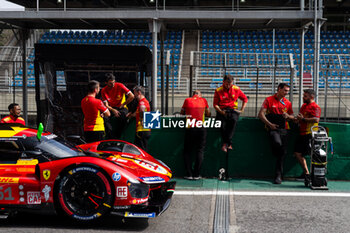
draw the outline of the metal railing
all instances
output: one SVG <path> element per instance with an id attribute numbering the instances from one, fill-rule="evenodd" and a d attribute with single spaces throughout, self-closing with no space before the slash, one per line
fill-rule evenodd
<path id="1" fill-rule="evenodd" d="M 236 53 L 204 52 L 197 52 L 192 52 L 192 67 L 193 71 L 192 84 L 192 89 L 200 89 L 205 97 L 210 101 L 213 97 L 215 89 L 222 85 L 222 79 L 225 74 L 233 75 L 235 84 L 239 86 L 245 94 L 250 97 L 245 115 L 248 116 L 257 116 L 258 111 L 265 97 L 274 93 L 278 84 L 282 82 L 289 83 L 291 86 L 290 98 L 293 103 L 294 100 L 295 88 L 292 87 L 299 85 L 296 75 L 293 56 L 292 54 Z"/>
<path id="2" fill-rule="evenodd" d="M 190 4 L 190 3 L 185 5 L 181 2 L 161 0 L 147 1 L 142 4 L 137 5 L 132 3 L 112 4 L 105 3 L 103 4 L 88 5 L 88 8 L 80 8 L 76 7 L 66 0 L 57 1 L 57 6 L 55 6 L 48 8 L 43 7 L 40 0 L 36 0 L 36 4 L 33 0 L 32 6 L 26 8 L 26 10 L 39 11 L 45 11 L 60 10 L 64 11 L 91 10 L 95 11 L 102 10 L 113 10 L 138 9 L 143 10 L 147 9 L 164 10 L 179 10 L 184 9 L 188 10 L 189 8 L 192 10 L 228 10 L 232 11 L 257 10 L 299 10 L 304 11 L 308 10 L 310 11 L 314 9 L 314 0 L 301 0 L 298 2 L 292 2 L 282 5 L 278 2 L 269 2 L 263 1 L 257 4 L 251 5 L 240 0 L 234 0 L 213 4 L 208 5 L 202 4 L 198 2 Z M 318 8 L 322 8 L 322 0 L 315 0 L 318 2 L 317 6 L 321 6 Z"/>

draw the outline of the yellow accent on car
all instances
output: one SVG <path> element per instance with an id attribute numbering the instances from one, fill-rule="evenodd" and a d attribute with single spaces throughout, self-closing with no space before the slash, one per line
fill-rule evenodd
<path id="1" fill-rule="evenodd" d="M 0 183 L 17 183 L 19 182 L 19 178 L 9 177 L 0 177 Z"/>
<path id="2" fill-rule="evenodd" d="M 11 126 L 12 130 L 1 130 L 0 133 L 0 137 L 8 138 L 12 137 L 17 134 L 29 128 L 18 127 L 16 126 Z"/>
<path id="3" fill-rule="evenodd" d="M 39 163 L 37 159 L 28 160 L 20 159 L 18 160 L 17 161 L 16 165 L 35 165 Z"/>

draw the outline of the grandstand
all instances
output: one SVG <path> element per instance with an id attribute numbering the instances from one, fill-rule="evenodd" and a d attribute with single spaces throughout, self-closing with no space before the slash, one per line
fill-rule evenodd
<path id="1" fill-rule="evenodd" d="M 152 37 L 151 33 L 144 31 L 72 31 L 46 31 L 41 37 L 38 42 L 48 44 L 86 44 L 109 45 L 144 45 L 148 47 L 152 50 Z M 179 68 L 180 58 L 182 55 L 182 35 L 181 31 L 172 31 L 167 33 L 164 43 L 164 49 L 169 50 L 173 56 L 173 62 L 175 89 L 177 86 L 181 69 Z M 35 87 L 34 68 L 34 52 L 32 49 L 27 59 L 28 67 L 27 72 L 28 76 L 27 87 Z M 15 77 L 14 82 L 9 85 L 13 86 L 21 87 L 23 83 L 22 78 L 23 70 L 19 69 Z M 60 83 L 64 83 L 64 76 L 61 72 L 58 79 Z M 161 72 L 159 67 L 158 74 L 158 85 L 160 88 L 160 80 Z M 172 87 L 172 81 L 168 84 Z M 158 43 L 158 50 L 160 46 Z"/>
<path id="2" fill-rule="evenodd" d="M 274 57 L 268 54 L 291 54 L 296 68 L 296 75 L 300 76 L 300 34 L 294 30 L 281 30 L 276 32 L 275 39 L 272 31 L 203 31 L 201 35 L 200 47 L 202 52 L 201 59 L 202 68 L 198 69 L 196 74 L 197 78 L 210 82 L 210 87 L 215 88 L 221 82 L 220 78 L 228 67 L 236 67 L 228 73 L 238 78 L 237 81 L 242 84 L 245 90 L 249 92 L 249 89 L 255 89 L 255 85 L 251 82 L 257 77 L 257 70 L 252 71 L 248 68 L 254 66 L 261 68 L 259 76 L 265 79 L 266 85 L 259 83 L 259 89 L 271 90 L 271 83 L 274 75 L 278 76 L 280 81 L 290 83 L 290 72 L 287 70 L 277 70 L 275 74 L 273 68 L 262 70 L 269 65 L 281 68 L 287 66 L 289 61 L 283 58 L 274 60 Z M 350 45 L 349 40 L 350 31 L 321 31 L 321 54 L 329 55 L 321 58 L 321 66 L 319 87 L 324 88 L 326 78 L 328 78 L 330 87 L 338 87 L 340 84 L 340 77 L 342 76 L 342 87 L 346 88 L 350 88 L 350 72 L 345 72 L 340 70 L 348 70 Z M 304 76 L 312 77 L 313 73 L 314 49 L 313 50 L 314 38 L 313 33 L 309 32 L 305 34 L 304 65 Z M 341 58 L 334 64 L 327 64 L 331 55 Z M 305 79 L 303 84 L 306 86 L 313 81 Z M 332 72 L 326 72 L 327 69 L 332 70 Z"/>
<path id="3" fill-rule="evenodd" d="M 297 76 L 299 76 L 300 52 L 300 34 L 296 31 L 277 31 L 275 41 L 271 31 L 216 31 L 208 30 L 201 33 L 200 47 L 202 52 L 208 52 L 208 55 L 202 54 L 202 65 L 236 65 L 242 69 L 231 70 L 230 74 L 236 77 L 242 82 L 248 82 L 247 90 L 256 88 L 250 83 L 251 79 L 250 76 L 256 76 L 256 72 L 247 72 L 246 68 L 250 65 L 254 65 L 254 59 L 248 59 L 249 54 L 258 53 L 265 54 L 259 59 L 260 65 L 266 65 L 272 62 L 268 54 L 293 54 L 294 62 L 296 65 Z M 152 43 L 151 33 L 143 31 L 108 31 L 104 32 L 90 31 L 51 31 L 43 34 L 38 43 L 69 44 L 88 44 L 145 45 L 152 50 Z M 350 48 L 349 37 L 350 31 L 321 31 L 321 54 L 340 54 L 345 55 L 349 54 Z M 182 48 L 183 34 L 179 31 L 177 31 L 168 32 L 166 40 L 164 42 L 164 50 L 170 50 L 174 56 L 174 64 L 175 84 L 181 78 Z M 341 74 L 343 76 L 343 81 L 342 85 L 346 88 L 350 88 L 350 73 L 340 74 L 336 69 L 328 74 L 323 71 L 319 72 L 322 78 L 319 86 L 324 89 L 324 80 L 325 76 L 329 77 L 330 87 L 335 87 L 339 84 Z M 313 69 L 314 50 L 313 47 L 314 39 L 312 33 L 308 31 L 305 38 L 305 60 L 304 71 L 311 74 Z M 224 72 L 214 68 L 204 68 L 196 75 L 201 78 L 212 77 L 212 81 L 209 85 L 209 88 L 215 88 L 218 84 Z M 33 51 L 29 55 L 27 61 L 29 64 L 27 72 L 29 76 L 28 81 L 28 87 L 34 87 L 34 70 L 33 62 L 34 56 Z M 224 59 L 217 59 L 214 61 L 213 56 L 209 53 L 227 53 L 229 56 L 225 64 Z M 14 80 L 16 86 L 22 86 L 22 76 L 23 72 L 20 68 Z M 289 82 L 289 72 L 282 71 L 275 74 L 280 77 L 283 77 L 283 81 Z M 265 72 L 261 70 L 261 76 L 266 76 L 270 78 L 265 81 L 271 82 L 273 70 Z M 342 69 L 348 69 L 347 61 L 343 58 L 341 62 L 344 64 Z M 158 72 L 158 87 L 160 87 L 160 66 Z M 276 65 L 283 65 L 283 59 L 277 60 Z M 328 64 L 322 64 L 320 69 L 326 69 Z M 330 69 L 338 68 L 330 65 Z M 263 88 L 262 83 L 259 88 Z"/>

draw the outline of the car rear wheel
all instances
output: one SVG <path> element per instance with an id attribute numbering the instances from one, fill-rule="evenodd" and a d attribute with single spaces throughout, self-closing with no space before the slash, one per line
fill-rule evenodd
<path id="1" fill-rule="evenodd" d="M 77 167 L 70 170 L 66 173 L 64 175 L 60 181 L 58 187 L 57 198 L 60 206 L 64 213 L 75 220 L 88 221 L 96 219 L 104 215 L 109 212 L 113 204 L 113 189 L 107 177 L 98 169 L 91 167 L 85 166 L 83 167 Z"/>

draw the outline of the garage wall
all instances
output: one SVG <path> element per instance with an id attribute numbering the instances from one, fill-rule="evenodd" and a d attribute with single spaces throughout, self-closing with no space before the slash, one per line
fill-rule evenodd
<path id="1" fill-rule="evenodd" d="M 252 118 L 241 118 L 238 123 L 233 141 L 233 150 L 229 156 L 229 168 L 230 176 L 238 178 L 241 177 L 270 178 L 274 176 L 274 171 L 275 159 L 271 152 L 268 138 L 263 124 L 260 120 Z M 175 176 L 180 177 L 185 175 L 183 157 L 182 155 L 183 151 L 184 137 L 185 129 L 153 129 L 151 137 L 149 141 L 149 153 L 155 157 L 165 162 L 172 170 Z M 328 175 L 328 179 L 350 180 L 350 125 L 345 124 L 325 123 L 320 124 L 329 128 L 330 135 L 333 139 L 334 149 L 334 156 L 329 155 Z M 221 144 L 220 133 L 218 129 L 208 129 L 207 142 L 202 169 L 202 175 L 206 177 L 214 177 L 218 175 L 218 170 L 225 165 L 225 153 L 220 150 Z M 293 148 L 297 130 L 296 126 L 292 126 L 289 143 L 288 155 L 285 162 L 285 177 L 293 177 L 298 176 L 303 172 L 293 155 Z M 124 134 L 124 139 L 133 143 L 135 128 L 135 121 L 131 120 Z M 179 119 L 173 119 L 174 122 Z"/>

